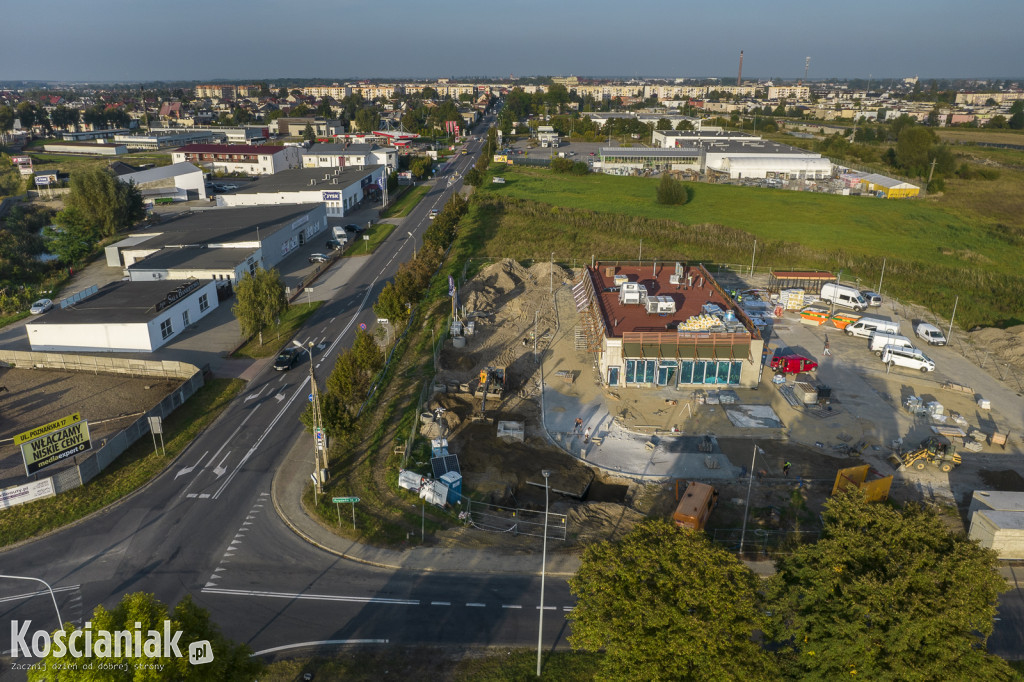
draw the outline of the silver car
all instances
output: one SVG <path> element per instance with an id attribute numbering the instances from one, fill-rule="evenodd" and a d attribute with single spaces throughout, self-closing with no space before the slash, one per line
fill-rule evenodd
<path id="1" fill-rule="evenodd" d="M 876 307 L 880 307 L 882 304 L 882 296 L 873 290 L 862 290 L 860 295 L 865 299 L 869 306 Z"/>

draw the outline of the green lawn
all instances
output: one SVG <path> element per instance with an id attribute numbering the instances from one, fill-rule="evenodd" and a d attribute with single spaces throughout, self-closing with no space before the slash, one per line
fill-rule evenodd
<path id="1" fill-rule="evenodd" d="M 0 546 L 5 546 L 55 529 L 82 518 L 118 500 L 147 483 L 169 463 L 204 429 L 215 419 L 246 384 L 241 379 L 212 379 L 164 421 L 164 433 L 166 454 L 154 452 L 151 439 L 147 436 L 139 440 L 118 458 L 115 463 L 86 485 L 49 498 L 5 510 L 0 516 Z"/>
<path id="2" fill-rule="evenodd" d="M 985 263 L 989 267 L 1011 274 L 1020 271 L 1016 259 L 1006 259 L 1006 242 L 964 218 L 924 200 L 900 201 L 688 182 L 691 199 L 685 206 L 666 206 L 655 203 L 657 179 L 613 176 L 596 173 L 585 176 L 556 175 L 543 168 L 515 166 L 501 172 L 507 180 L 504 185 L 486 183 L 478 192 L 518 197 L 565 207 L 670 220 L 690 225 L 719 224 L 741 230 L 761 240 L 791 241 L 809 248 L 844 251 L 859 255 L 883 257 L 894 253 L 916 254 L 930 262 L 949 265 Z"/>
<path id="3" fill-rule="evenodd" d="M 232 355 L 237 358 L 262 358 L 277 354 L 280 350 L 283 343 L 287 343 L 302 326 L 311 314 L 321 306 L 324 301 L 313 301 L 307 304 L 301 295 L 297 302 L 290 305 L 280 320 L 280 325 L 264 330 L 263 335 L 263 344 L 259 344 L 259 335 L 255 336 Z"/>
<path id="4" fill-rule="evenodd" d="M 355 235 L 355 243 L 345 251 L 342 257 L 348 257 L 363 256 L 372 252 L 389 236 L 396 226 L 388 223 L 377 223 L 362 235 Z M 363 238 L 368 236 L 368 240 Z"/>
<path id="5" fill-rule="evenodd" d="M 395 202 L 384 211 L 382 215 L 383 218 L 394 218 L 407 216 L 427 193 L 431 187 L 426 184 L 422 184 L 407 191 L 399 200 Z"/>

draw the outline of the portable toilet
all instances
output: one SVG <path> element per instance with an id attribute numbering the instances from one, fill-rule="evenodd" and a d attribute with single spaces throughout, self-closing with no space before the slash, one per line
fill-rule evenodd
<path id="1" fill-rule="evenodd" d="M 444 508 L 446 506 L 448 494 L 448 487 L 438 480 L 435 480 L 424 483 L 419 492 L 420 498 L 431 504 Z"/>
<path id="2" fill-rule="evenodd" d="M 431 440 L 431 457 L 437 457 L 449 454 L 448 451 L 448 442 L 446 438 L 436 438 Z"/>
<path id="3" fill-rule="evenodd" d="M 449 471 L 440 477 L 440 481 L 448 487 L 448 493 L 447 500 L 449 504 L 457 504 L 461 499 L 462 477 L 460 473 L 455 471 Z"/>

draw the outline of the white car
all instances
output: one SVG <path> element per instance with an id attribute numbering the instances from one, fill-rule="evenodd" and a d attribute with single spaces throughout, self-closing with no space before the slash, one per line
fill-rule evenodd
<path id="1" fill-rule="evenodd" d="M 946 345 L 947 340 L 943 332 L 937 327 L 931 324 L 922 322 L 915 326 L 915 334 L 920 338 L 926 341 L 931 345 Z"/>
<path id="2" fill-rule="evenodd" d="M 918 349 L 901 347 L 893 345 L 887 345 L 882 349 L 881 356 L 881 361 L 891 367 L 896 366 L 919 370 L 923 373 L 931 372 L 935 370 L 935 364 L 931 359 Z"/>
<path id="3" fill-rule="evenodd" d="M 431 209 L 429 215 L 429 219 L 432 220 L 436 218 L 439 212 L 437 209 Z"/>
<path id="4" fill-rule="evenodd" d="M 51 299 L 44 298 L 33 303 L 29 312 L 34 315 L 45 313 L 53 308 L 53 303 Z"/>

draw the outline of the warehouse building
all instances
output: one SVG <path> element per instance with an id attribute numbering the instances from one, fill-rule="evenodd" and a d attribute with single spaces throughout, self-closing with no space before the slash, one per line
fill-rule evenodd
<path id="1" fill-rule="evenodd" d="M 152 203 L 161 200 L 182 201 L 207 199 L 204 175 L 203 171 L 190 163 L 185 162 L 119 175 L 117 179 L 124 183 L 134 182 L 146 203 Z"/>
<path id="2" fill-rule="evenodd" d="M 25 325 L 32 351 L 151 352 L 170 342 L 187 328 L 212 312 L 218 305 L 215 281 L 190 280 L 185 282 L 157 282 L 149 283 L 117 282 L 108 285 L 90 297 L 56 308 Z"/>
<path id="3" fill-rule="evenodd" d="M 763 138 L 746 133 L 735 131 L 725 131 L 719 128 L 706 127 L 701 130 L 685 131 L 654 131 L 652 135 L 652 146 L 664 148 L 693 147 L 706 142 L 739 140 L 744 141 L 759 141 Z"/>
<path id="4" fill-rule="evenodd" d="M 699 171 L 701 167 L 701 150 L 696 147 L 684 148 L 609 147 L 598 150 L 602 172 L 617 175 L 629 174 L 638 170 L 686 170 Z"/>
<path id="5" fill-rule="evenodd" d="M 862 176 L 858 181 L 863 191 L 872 193 L 881 198 L 907 198 L 919 196 L 920 187 L 916 185 L 879 174 L 872 173 Z"/>
<path id="6" fill-rule="evenodd" d="M 181 146 L 190 144 L 207 143 L 212 142 L 214 138 L 213 133 L 207 130 L 195 130 L 167 129 L 161 130 L 151 129 L 149 135 L 115 135 L 113 139 L 115 144 L 122 144 L 132 150 L 155 150 Z"/>
<path id="7" fill-rule="evenodd" d="M 59 154 L 101 156 L 118 156 L 128 153 L 127 147 L 123 144 L 89 143 L 75 143 L 61 142 L 59 143 L 44 143 L 43 149 L 46 153 Z"/>
<path id="8" fill-rule="evenodd" d="M 817 153 L 782 144 L 764 140 L 732 140 L 702 142 L 702 167 L 706 173 L 723 175 L 732 179 L 772 178 L 789 179 L 825 179 L 832 176 L 832 162 Z"/>
<path id="9" fill-rule="evenodd" d="M 572 289 L 580 319 L 579 325 L 589 351 L 595 353 L 603 382 L 608 386 L 665 388 L 714 384 L 718 385 L 752 387 L 759 383 L 764 342 L 759 331 L 742 309 L 737 307 L 702 266 L 682 264 L 627 265 L 599 263 L 585 270 Z"/>
<path id="10" fill-rule="evenodd" d="M 236 282 L 245 272 L 254 273 L 257 268 L 271 269 L 291 253 L 327 229 L 326 211 L 322 204 L 305 204 L 227 209 L 207 209 L 160 225 L 160 232 L 141 240 L 142 235 L 124 241 L 119 255 L 133 282 L 161 280 L 213 279 L 226 282 Z"/>
<path id="11" fill-rule="evenodd" d="M 215 197 L 218 206 L 271 206 L 281 204 L 303 204 L 320 203 L 325 207 L 327 216 L 333 218 L 342 217 L 355 208 L 371 191 L 370 187 L 379 187 L 384 171 L 384 166 L 368 166 L 361 169 L 353 168 L 312 168 L 289 170 L 261 178 L 236 192 Z"/>

